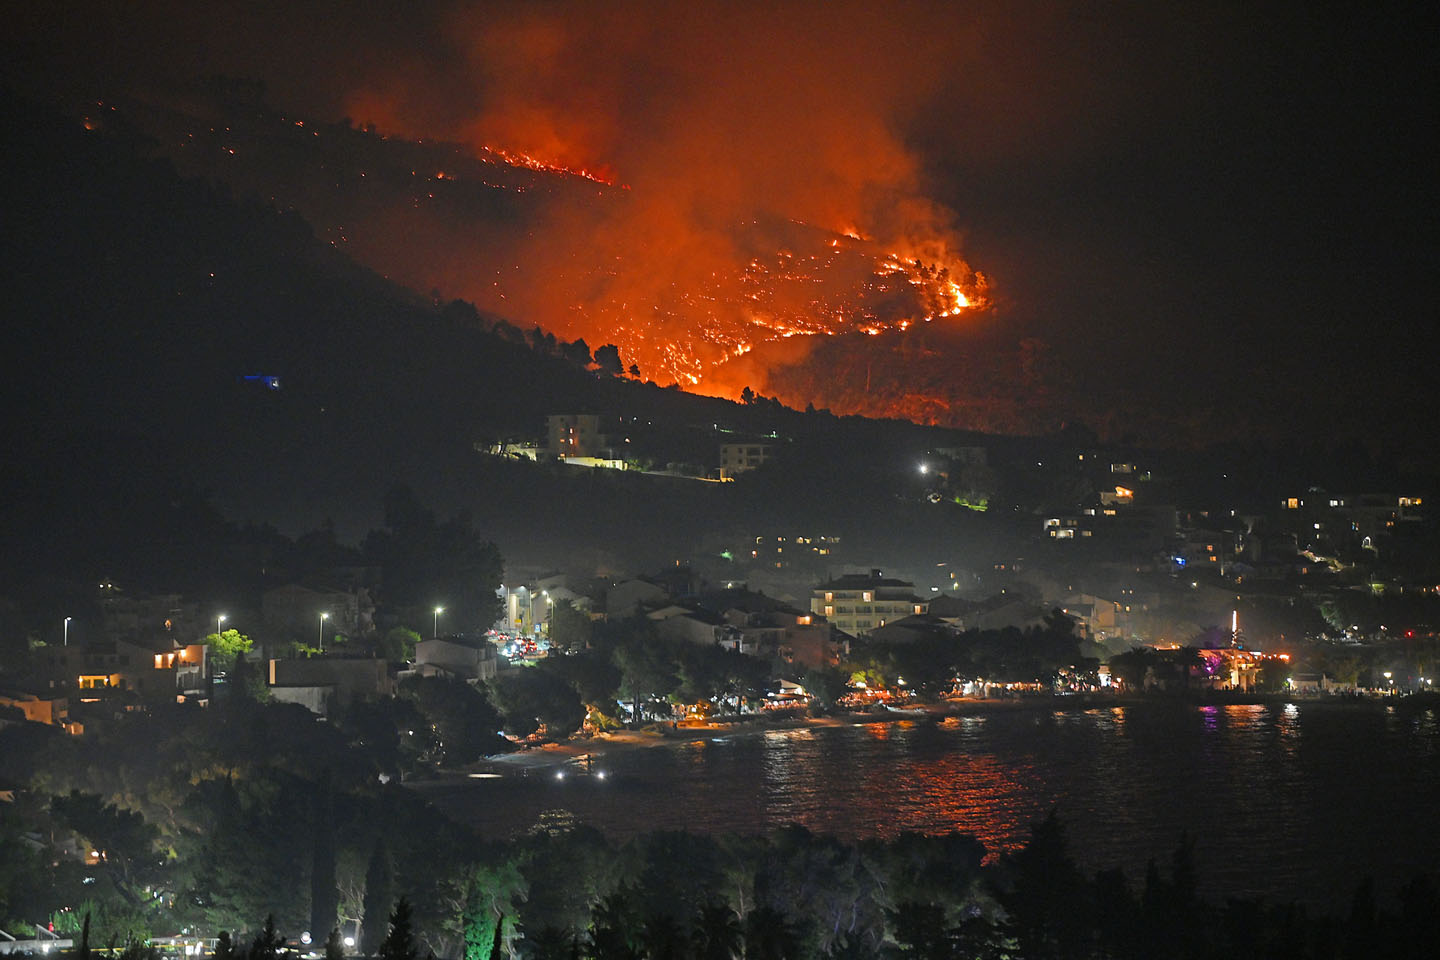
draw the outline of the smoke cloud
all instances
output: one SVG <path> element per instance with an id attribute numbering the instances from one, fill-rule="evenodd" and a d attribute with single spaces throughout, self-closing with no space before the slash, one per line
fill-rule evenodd
<path id="1" fill-rule="evenodd" d="M 957 213 L 930 199 L 925 161 L 911 141 L 919 134 L 954 136 L 977 123 L 943 99 L 957 69 L 982 58 L 980 18 L 943 5 L 812 4 L 696 6 L 650 3 L 493 6 L 447 10 L 436 21 L 444 52 L 438 59 L 412 52 L 366 74 L 343 95 L 345 114 L 401 137 L 458 139 L 476 152 L 503 150 L 610 182 L 579 201 L 574 191 L 541 202 L 505 251 L 461 242 L 399 269 L 418 285 L 475 301 L 485 309 L 592 343 L 614 342 L 652 378 L 732 395 L 748 382 L 763 389 L 756 363 L 721 366 L 765 343 L 810 334 L 889 331 L 930 320 L 958 323 L 959 304 L 979 302 L 985 282 L 964 261 Z"/>

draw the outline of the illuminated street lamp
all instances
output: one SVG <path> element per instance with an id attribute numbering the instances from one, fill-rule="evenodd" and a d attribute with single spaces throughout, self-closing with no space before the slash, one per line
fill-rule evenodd
<path id="1" fill-rule="evenodd" d="M 1382 674 L 1387 681 L 1391 695 L 1393 694 L 1394 684 L 1391 671 L 1386 671 Z"/>
<path id="2" fill-rule="evenodd" d="M 324 625 L 330 616 L 328 612 L 323 612 L 319 614 L 319 648 L 322 653 L 323 651 Z"/>
<path id="3" fill-rule="evenodd" d="M 216 630 L 217 637 L 221 632 L 221 626 L 228 617 L 227 615 L 222 613 L 217 615 L 217 632 Z"/>
<path id="4" fill-rule="evenodd" d="M 432 626 L 432 639 L 438 638 L 438 616 L 444 612 L 444 608 L 442 606 L 438 606 L 433 609 Z"/>
<path id="5" fill-rule="evenodd" d="M 62 629 L 63 627 L 63 646 L 68 646 L 68 630 L 72 617 L 67 616 L 63 620 Z"/>

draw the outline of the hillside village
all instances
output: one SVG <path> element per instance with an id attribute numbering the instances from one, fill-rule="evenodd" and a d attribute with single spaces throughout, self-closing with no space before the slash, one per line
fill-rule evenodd
<path id="1" fill-rule="evenodd" d="M 395 602 L 382 565 L 362 551 L 334 543 L 297 578 L 272 556 L 253 594 L 221 611 L 217 600 L 98 584 L 84 631 L 67 615 L 51 636 L 32 634 L 28 663 L 6 665 L 4 704 L 32 719 L 83 731 L 87 716 L 115 705 L 222 697 L 242 660 L 273 699 L 298 703 L 323 716 L 366 698 L 391 696 L 410 679 L 429 676 L 481 685 L 541 659 L 577 654 L 603 631 L 729 653 L 755 662 L 754 685 L 732 701 L 737 711 L 811 704 L 806 679 L 833 672 L 855 702 L 918 692 L 899 686 L 900 649 L 942 650 L 981 635 L 1013 636 L 1065 626 L 1075 640 L 1069 663 L 1050 662 L 1029 675 L 967 676 L 948 661 L 945 682 L 920 692 L 939 697 L 974 693 L 984 679 L 1033 691 L 1138 691 L 1161 688 L 1328 693 L 1428 689 L 1434 680 L 1436 572 L 1426 548 L 1436 529 L 1419 495 L 1277 489 L 1268 504 L 1207 510 L 1144 458 L 1117 459 L 1102 449 L 1051 445 L 1052 465 L 1028 460 L 1034 445 L 1003 441 L 918 450 L 908 476 L 894 472 L 895 494 L 922 509 L 981 517 L 1007 503 L 1005 550 L 988 558 L 868 567 L 871 556 L 838 531 L 774 528 L 708 534 L 698 550 L 657 571 L 555 569 L 507 564 L 493 590 L 493 623 L 438 604 L 429 612 Z M 796 444 L 784 435 L 744 436 L 718 424 L 671 429 L 594 415 L 553 415 L 544 441 L 505 444 L 482 452 L 560 470 L 611 469 L 637 473 L 642 484 L 667 484 L 706 475 L 725 484 L 752 482 L 784 466 Z M 689 453 L 712 441 L 712 458 L 652 471 L 631 466 L 663 461 L 667 434 Z M 657 688 L 675 716 L 723 709 L 719 695 L 704 707 Z M 636 722 L 634 698 L 586 708 Z"/>

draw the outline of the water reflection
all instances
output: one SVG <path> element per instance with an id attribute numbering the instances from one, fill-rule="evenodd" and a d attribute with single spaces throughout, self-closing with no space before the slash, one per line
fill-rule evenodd
<path id="1" fill-rule="evenodd" d="M 653 829 L 762 832 L 788 822 L 850 838 L 893 835 L 903 830 L 971 833 L 995 852 L 1014 850 L 1028 838 L 1029 825 L 1054 807 L 1065 821 L 1075 855 L 1091 870 L 1119 866 L 1139 878 L 1149 857 L 1165 860 L 1184 831 L 1194 836 L 1202 880 L 1211 894 L 1346 903 L 1359 873 L 1402 878 L 1408 866 L 1440 863 L 1440 839 L 1414 811 L 1421 798 L 1440 796 L 1440 723 L 1433 711 L 1397 714 L 1390 706 L 1301 703 L 1273 707 L 1158 704 L 1051 715 L 1020 710 L 928 722 L 878 723 L 729 735 L 724 743 L 702 742 L 611 754 L 604 782 L 578 776 L 561 783 L 545 777 L 468 781 L 441 799 L 448 809 L 494 836 L 529 828 L 539 810 L 560 806 L 618 838 Z"/>

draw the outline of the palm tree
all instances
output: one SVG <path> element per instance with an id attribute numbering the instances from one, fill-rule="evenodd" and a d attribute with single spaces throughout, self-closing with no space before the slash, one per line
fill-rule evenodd
<path id="1" fill-rule="evenodd" d="M 1175 651 L 1173 661 L 1181 671 L 1182 683 L 1185 689 L 1189 690 L 1192 670 L 1201 667 L 1204 661 L 1199 649 L 1193 646 L 1182 646 Z"/>
<path id="2" fill-rule="evenodd" d="M 665 914 L 651 914 L 646 920 L 641 930 L 642 952 L 648 960 L 686 960 L 690 955 L 689 943 L 685 932 L 673 918 Z"/>
<path id="3" fill-rule="evenodd" d="M 745 960 L 792 960 L 799 955 L 799 942 L 793 927 L 782 913 L 767 906 L 761 906 L 751 911 L 746 919 L 744 929 Z"/>
<path id="4" fill-rule="evenodd" d="M 589 952 L 593 960 L 636 960 L 642 955 L 634 936 L 638 926 L 637 917 L 623 891 L 618 891 L 596 904 L 592 910 L 589 938 Z"/>
<path id="5" fill-rule="evenodd" d="M 694 955 L 698 960 L 735 960 L 739 955 L 742 944 L 742 933 L 737 916 L 728 904 L 711 902 L 702 907 L 693 927 L 691 938 Z"/>
<path id="6" fill-rule="evenodd" d="M 1148 670 L 1158 662 L 1159 656 L 1153 648 L 1140 646 L 1112 657 L 1109 662 L 1113 676 L 1121 680 L 1126 692 L 1142 690 Z"/>
<path id="7" fill-rule="evenodd" d="M 881 954 L 861 935 L 854 932 L 847 932 L 841 936 L 835 938 L 828 950 L 824 955 L 825 960 L 876 960 Z"/>

